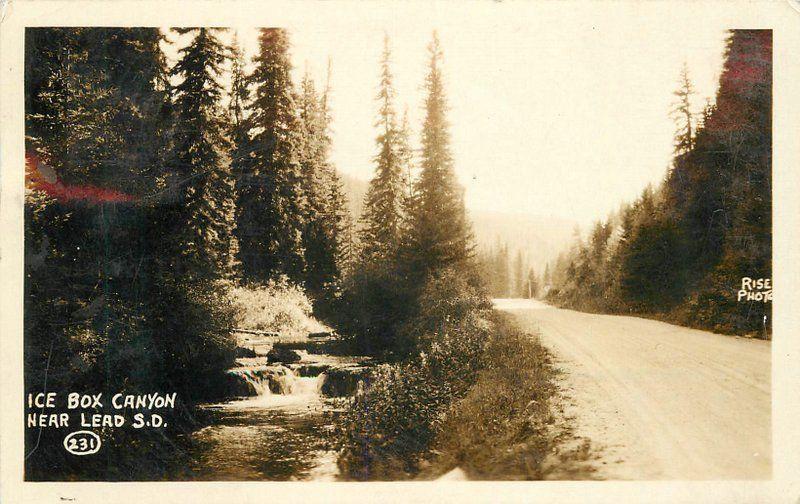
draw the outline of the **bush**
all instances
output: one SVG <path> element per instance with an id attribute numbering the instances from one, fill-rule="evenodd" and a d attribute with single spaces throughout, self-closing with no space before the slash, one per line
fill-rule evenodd
<path id="1" fill-rule="evenodd" d="M 364 393 L 356 395 L 338 424 L 341 451 L 338 463 L 343 474 L 359 480 L 397 479 L 410 476 L 418 470 L 420 457 L 432 439 L 435 420 L 444 406 L 441 391 L 437 384 L 428 378 L 426 370 L 418 363 L 404 365 L 394 364 L 382 364 L 373 370 Z"/>
<path id="2" fill-rule="evenodd" d="M 271 281 L 265 286 L 252 286 L 231 288 L 230 296 L 236 313 L 234 319 L 236 325 L 241 328 L 279 332 L 281 336 L 291 339 L 305 339 L 310 332 L 321 332 L 328 329 L 312 317 L 312 303 L 301 288 L 289 283 L 285 276 L 277 281 Z"/>
<path id="3" fill-rule="evenodd" d="M 470 312 L 463 319 L 431 336 L 431 344 L 412 363 L 377 366 L 362 393 L 356 396 L 338 420 L 340 452 L 339 464 L 343 474 L 359 480 L 412 478 L 422 471 L 424 476 L 436 476 L 459 465 L 473 477 L 490 478 L 537 479 L 541 477 L 541 465 L 549 446 L 545 426 L 550 420 L 548 399 L 553 392 L 552 373 L 546 351 L 527 335 L 521 333 L 505 320 L 494 316 L 489 320 Z"/>
<path id="4" fill-rule="evenodd" d="M 490 474 L 489 463 L 501 461 L 511 474 L 536 478 L 547 446 L 541 427 L 548 411 L 547 397 L 552 393 L 545 351 L 527 336 L 520 333 L 506 320 L 495 315 L 476 268 L 464 265 L 434 273 L 422 287 L 412 288 L 400 282 L 389 271 L 364 269 L 356 274 L 345 297 L 356 321 L 354 339 L 368 349 L 397 357 L 408 355 L 401 363 L 379 365 L 337 420 L 337 440 L 340 450 L 339 465 L 343 475 L 360 480 L 413 478 L 422 471 L 435 474 L 463 463 L 466 457 L 476 457 L 475 462 L 465 467 L 476 474 Z M 510 453 L 518 453 L 525 464 L 501 460 Z"/>
<path id="5" fill-rule="evenodd" d="M 426 341 L 425 337 L 442 332 L 443 328 L 458 322 L 468 317 L 477 316 L 488 317 L 492 309 L 492 304 L 479 276 L 467 268 L 451 268 L 433 276 L 426 282 L 417 298 L 416 305 L 416 312 L 406 323 L 402 331 L 409 334 L 406 339 L 412 341 L 419 347 L 428 346 L 432 341 Z"/>
<path id="6" fill-rule="evenodd" d="M 416 287 L 408 284 L 398 273 L 388 266 L 375 264 L 365 264 L 353 271 L 346 281 L 342 296 L 338 302 L 334 322 L 355 353 L 374 356 L 387 360 L 400 360 L 416 352 L 415 334 L 400 331 L 412 315 L 415 308 Z"/>
<path id="7" fill-rule="evenodd" d="M 554 391 L 552 380 L 553 373 L 547 353 L 537 341 L 522 333 L 504 319 L 498 319 L 483 354 L 483 366 L 473 387 L 459 400 L 454 402 L 439 425 L 432 446 L 437 456 L 428 472 L 431 476 L 441 474 L 459 466 L 473 479 L 541 479 L 543 461 L 548 452 L 547 424 L 552 422 L 549 400 Z"/>
<path id="8" fill-rule="evenodd" d="M 401 364 L 379 366 L 371 376 L 363 392 L 355 397 L 345 413 L 339 418 L 340 466 L 343 473 L 357 479 L 392 479 L 412 476 L 418 472 L 422 461 L 429 456 L 428 450 L 445 412 L 452 402 L 464 396 L 472 385 L 482 364 L 485 343 L 493 330 L 488 301 L 484 293 L 469 283 L 467 277 L 451 270 L 433 278 L 421 289 L 416 316 L 404 324 L 402 331 L 419 349 L 415 357 Z"/>

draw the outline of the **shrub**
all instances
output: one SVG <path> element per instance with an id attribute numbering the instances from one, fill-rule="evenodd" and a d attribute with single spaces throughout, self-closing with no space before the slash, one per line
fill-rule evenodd
<path id="1" fill-rule="evenodd" d="M 543 347 L 528 335 L 522 333 L 504 319 L 498 319 L 483 354 L 483 364 L 475 383 L 463 397 L 452 404 L 439 424 L 432 445 L 433 451 L 437 456 L 428 472 L 434 476 L 460 466 L 471 478 L 488 479 L 540 479 L 542 475 L 542 463 L 548 451 L 547 424 L 552 421 L 548 399 L 553 394 L 552 371 L 547 354 Z"/>
<path id="2" fill-rule="evenodd" d="M 482 364 L 484 345 L 492 331 L 487 302 L 483 293 L 451 271 L 430 280 L 421 291 L 417 317 L 406 323 L 402 330 L 419 345 L 420 352 L 405 364 L 381 365 L 372 374 L 363 392 L 355 397 L 339 420 L 340 464 L 343 473 L 357 479 L 385 479 L 407 477 L 415 474 L 428 454 L 428 449 L 446 410 L 453 401 L 463 396 L 473 383 Z"/>
<path id="3" fill-rule="evenodd" d="M 484 317 L 488 316 L 492 308 L 491 302 L 479 276 L 470 269 L 466 268 L 450 268 L 432 277 L 426 282 L 418 296 L 416 303 L 417 310 L 413 317 L 405 324 L 404 332 L 414 335 L 405 337 L 422 347 L 432 343 L 424 338 L 439 333 L 445 326 L 456 324 L 467 317 L 478 315 Z"/>
<path id="4" fill-rule="evenodd" d="M 365 269 L 356 274 L 345 297 L 357 323 L 354 339 L 366 347 L 396 355 L 410 354 L 403 363 L 378 365 L 360 392 L 352 399 L 337 420 L 337 440 L 340 450 L 339 465 L 343 474 L 359 480 L 415 478 L 424 467 L 426 473 L 437 474 L 474 458 L 465 468 L 478 475 L 502 475 L 503 471 L 493 473 L 490 466 L 495 462 L 508 469 L 508 474 L 523 478 L 539 478 L 540 464 L 548 444 L 542 428 L 549 412 L 547 399 L 551 393 L 550 371 L 544 350 L 505 319 L 495 315 L 477 270 L 469 265 L 442 271 L 431 276 L 423 286 L 412 289 L 400 282 L 394 291 L 394 276 L 387 271 Z M 398 311 L 391 311 L 398 302 L 402 304 Z"/>
<path id="5" fill-rule="evenodd" d="M 404 365 L 394 364 L 383 364 L 374 369 L 364 393 L 356 395 L 339 421 L 338 425 L 341 451 L 339 461 L 340 468 L 344 474 L 359 480 L 396 479 L 409 476 L 417 471 L 420 457 L 432 438 L 435 420 L 442 409 L 444 399 L 437 383 L 429 380 L 425 369 L 418 363 Z"/>
<path id="6" fill-rule="evenodd" d="M 338 328 L 356 353 L 380 357 L 386 360 L 399 360 L 415 353 L 416 347 L 412 332 L 400 332 L 403 326 L 413 314 L 415 303 L 416 287 L 409 284 L 389 266 L 375 264 L 364 264 L 353 272 L 346 281 L 343 294 L 338 303 L 334 320 Z"/>
<path id="7" fill-rule="evenodd" d="M 252 286 L 231 288 L 230 297 L 236 313 L 234 319 L 237 326 L 242 328 L 278 332 L 284 337 L 298 339 L 304 338 L 311 332 L 320 332 L 327 329 L 312 317 L 312 303 L 301 288 L 289 283 L 285 276 L 276 281 L 270 281 L 266 286 Z"/>

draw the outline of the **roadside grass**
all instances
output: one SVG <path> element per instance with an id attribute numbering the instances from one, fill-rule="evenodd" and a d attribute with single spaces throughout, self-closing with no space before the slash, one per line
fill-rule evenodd
<path id="1" fill-rule="evenodd" d="M 427 478 L 434 478 L 457 467 L 464 471 L 470 479 L 497 480 L 537 480 L 543 478 L 545 460 L 552 449 L 550 432 L 554 419 L 551 402 L 556 392 L 555 380 L 556 372 L 552 365 L 551 357 L 535 335 L 526 334 L 516 327 L 507 315 L 495 313 L 495 330 L 487 343 L 483 358 L 484 362 L 475 382 L 465 396 L 452 404 L 438 428 L 432 446 L 433 458 L 420 476 Z"/>
<path id="2" fill-rule="evenodd" d="M 487 310 L 482 318 L 474 313 L 441 335 L 420 360 L 403 364 L 385 364 L 375 368 L 362 394 L 357 394 L 339 419 L 340 467 L 346 477 L 359 480 L 435 479 L 453 469 L 460 468 L 471 479 L 539 480 L 544 478 L 547 458 L 553 447 L 552 425 L 554 421 L 551 402 L 556 393 L 555 376 L 550 355 L 539 342 L 537 336 L 522 332 L 505 313 Z"/>

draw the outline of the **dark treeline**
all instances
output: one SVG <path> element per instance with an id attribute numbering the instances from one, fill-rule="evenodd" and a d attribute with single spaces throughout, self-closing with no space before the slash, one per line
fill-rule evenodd
<path id="1" fill-rule="evenodd" d="M 732 334 L 769 334 L 771 325 L 771 303 L 736 300 L 742 277 L 765 278 L 771 277 L 771 166 L 772 38 L 769 30 L 735 30 L 730 32 L 715 104 L 708 104 L 697 119 L 690 109 L 691 82 L 685 68 L 681 75 L 674 112 L 677 125 L 674 161 L 662 185 L 655 189 L 648 187 L 634 203 L 627 204 L 603 222 L 598 222 L 584 242 L 578 235 L 572 249 L 559 258 L 553 269 L 550 299 L 565 306 L 592 311 L 654 315 L 688 325 Z"/>
<path id="2" fill-rule="evenodd" d="M 337 173 L 327 158 L 330 142 L 327 85 L 320 94 L 307 75 L 298 91 L 291 82 L 288 37 L 282 29 L 262 29 L 253 73 L 246 75 L 240 49 L 222 43 L 219 29 L 195 28 L 173 30 L 187 44 L 179 48 L 177 64 L 170 68 L 162 50 L 166 35 L 156 28 L 41 28 L 26 31 L 26 157 L 29 183 L 26 195 L 25 391 L 133 393 L 176 392 L 183 407 L 167 432 L 191 428 L 192 404 L 224 395 L 224 371 L 234 364 L 235 342 L 229 332 L 234 314 L 228 290 L 235 285 L 258 285 L 283 277 L 306 287 L 322 313 L 339 292 L 346 261 L 349 215 Z M 173 437 L 121 429 L 104 441 L 107 457 L 79 461 L 61 451 L 58 430 L 26 429 L 26 475 L 32 479 L 70 477 L 125 479 L 165 476 L 159 460 L 180 455 Z M 231 87 L 221 84 L 230 76 Z"/>

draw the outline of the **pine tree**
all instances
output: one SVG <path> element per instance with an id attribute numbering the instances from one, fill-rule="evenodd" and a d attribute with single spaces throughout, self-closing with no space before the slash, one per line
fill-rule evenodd
<path id="1" fill-rule="evenodd" d="M 282 274 L 298 284 L 304 280 L 305 262 L 302 233 L 305 226 L 306 202 L 299 156 L 300 142 L 300 126 L 296 113 L 289 55 L 289 40 L 285 30 L 277 28 L 261 29 L 259 40 L 259 53 L 254 59 L 256 67 L 249 80 L 256 86 L 247 108 L 247 124 L 250 135 L 245 150 L 238 161 L 237 178 L 237 231 L 243 275 L 246 281 L 263 282 Z"/>
<path id="2" fill-rule="evenodd" d="M 325 154 L 326 192 L 327 196 L 326 200 L 325 225 L 332 248 L 330 267 L 331 274 L 327 281 L 329 286 L 328 293 L 328 298 L 334 298 L 340 296 L 341 281 L 353 264 L 356 255 L 355 228 L 352 216 L 349 209 L 349 203 L 343 183 L 336 168 L 328 159 L 328 153 L 332 142 L 331 137 L 331 117 L 330 110 L 331 78 L 332 72 L 329 58 L 326 76 L 326 85 L 321 97 L 322 132 L 325 139 Z"/>
<path id="3" fill-rule="evenodd" d="M 308 204 L 306 210 L 306 228 L 303 236 L 307 268 L 306 287 L 317 300 L 321 301 L 335 293 L 340 281 L 344 249 L 342 242 L 349 217 L 347 203 L 339 177 L 329 159 L 330 140 L 329 131 L 330 118 L 328 108 L 329 84 L 320 98 L 312 80 L 307 73 L 303 80 L 298 101 L 299 115 L 302 127 L 302 138 L 301 161 Z"/>
<path id="4" fill-rule="evenodd" d="M 162 196 L 152 210 L 153 227 L 148 238 L 156 246 L 150 274 L 157 289 L 157 295 L 150 294 L 153 351 L 164 356 L 164 378 L 170 386 L 182 391 L 188 402 L 215 394 L 215 385 L 233 358 L 233 341 L 228 331 L 232 321 L 232 313 L 225 301 L 224 280 L 232 279 L 235 269 L 234 207 L 233 184 L 230 168 L 227 114 L 221 105 L 223 89 L 219 81 L 229 50 L 217 37 L 217 29 L 187 28 L 175 29 L 177 33 L 191 36 L 189 43 L 178 51 L 180 58 L 172 70 L 172 75 L 178 82 L 172 90 L 172 129 L 171 142 L 163 177 Z"/>
<path id="5" fill-rule="evenodd" d="M 238 36 L 234 33 L 230 47 L 231 71 L 231 86 L 229 98 L 228 110 L 229 120 L 231 128 L 231 137 L 233 138 L 238 134 L 243 134 L 247 132 L 243 130 L 245 124 L 245 110 L 249 97 L 245 72 L 245 63 L 243 53 L 238 41 Z"/>
<path id="6" fill-rule="evenodd" d="M 356 226 L 351 214 L 348 211 L 343 219 L 343 232 L 340 243 L 340 263 L 342 266 L 342 275 L 346 278 L 351 275 L 360 257 L 358 257 L 360 248 Z"/>
<path id="7" fill-rule="evenodd" d="M 297 105 L 301 128 L 300 161 L 303 177 L 303 185 L 307 202 L 305 209 L 303 237 L 304 257 L 306 265 L 305 286 L 317 298 L 329 274 L 328 268 L 331 264 L 335 245 L 329 241 L 325 227 L 325 216 L 327 207 L 326 174 L 327 138 L 324 131 L 325 127 L 319 100 L 313 81 L 307 71 L 302 80 L 300 92 L 297 101 Z"/>
<path id="8" fill-rule="evenodd" d="M 694 143 L 693 120 L 693 115 L 691 109 L 691 97 L 694 93 L 694 89 L 689 76 L 688 65 L 684 63 L 680 74 L 679 87 L 673 94 L 677 97 L 672 113 L 678 124 L 676 133 L 674 146 L 676 154 L 686 153 L 692 149 Z"/>
<path id="9" fill-rule="evenodd" d="M 407 203 L 406 166 L 408 159 L 408 143 L 403 131 L 398 129 L 394 105 L 395 93 L 390 65 L 391 55 L 388 36 L 385 36 L 381 65 L 381 77 L 379 91 L 377 98 L 379 105 L 378 119 L 375 125 L 380 131 L 376 141 L 378 152 L 374 159 L 376 165 L 374 178 L 370 181 L 369 188 L 365 197 L 360 238 L 363 245 L 362 258 L 368 262 L 378 262 L 394 259 L 400 244 L 404 210 Z"/>
<path id="10" fill-rule="evenodd" d="M 473 245 L 463 200 L 463 190 L 459 185 L 454 171 L 446 113 L 447 109 L 442 71 L 442 53 L 438 37 L 435 32 L 429 48 L 430 59 L 429 70 L 424 87 L 427 93 L 425 103 L 426 115 L 422 129 L 421 172 L 416 182 L 410 217 L 409 229 L 404 248 L 404 259 L 409 270 L 423 277 L 429 273 L 464 262 L 472 255 Z"/>
<path id="11" fill-rule="evenodd" d="M 403 225 L 407 226 L 409 221 L 411 208 L 413 207 L 414 189 L 413 160 L 413 150 L 410 144 L 410 138 L 411 134 L 408 117 L 408 111 L 406 108 L 398 130 L 397 143 L 398 160 L 403 174 L 404 195 L 403 214 Z"/>
<path id="12" fill-rule="evenodd" d="M 175 29 L 180 34 L 193 33 L 194 37 L 188 46 L 179 51 L 180 59 L 171 72 L 182 81 L 175 87 L 174 100 L 176 124 L 171 164 L 177 198 L 170 224 L 175 227 L 163 239 L 174 243 L 182 259 L 178 264 L 194 278 L 204 275 L 209 279 L 229 278 L 233 275 L 235 243 L 233 233 L 234 201 L 228 154 L 230 145 L 226 135 L 228 127 L 221 103 L 223 89 L 219 81 L 227 50 L 217 37 L 214 29 L 200 28 L 196 29 Z"/>
<path id="13" fill-rule="evenodd" d="M 513 293 L 514 297 L 518 297 L 522 298 L 527 297 L 527 287 L 525 273 L 526 275 L 524 258 L 521 250 L 518 250 L 514 265 L 514 280 Z"/>
<path id="14" fill-rule="evenodd" d="M 530 299 L 536 298 L 538 296 L 539 286 L 539 282 L 533 268 L 529 268 L 527 276 L 527 284 L 523 297 Z"/>
<path id="15" fill-rule="evenodd" d="M 509 271 L 509 253 L 507 244 L 498 245 L 497 252 L 495 258 L 495 277 L 496 281 L 495 292 L 495 296 L 505 298 L 511 296 L 510 276 Z"/>
<path id="16" fill-rule="evenodd" d="M 245 73 L 245 66 L 244 57 L 235 32 L 230 47 L 231 71 L 231 87 L 229 92 L 227 113 L 228 119 L 228 136 L 230 140 L 230 172 L 233 183 L 234 211 L 234 219 L 233 236 L 231 241 L 232 269 L 235 278 L 241 279 L 241 272 L 240 253 L 236 223 L 237 210 L 236 205 L 238 196 L 237 192 L 238 182 L 243 173 L 243 168 L 248 155 L 249 144 L 248 121 L 246 115 L 249 98 L 248 82 Z"/>
<path id="17" fill-rule="evenodd" d="M 352 265 L 354 252 L 351 235 L 354 231 L 352 217 L 349 210 L 347 197 L 342 183 L 336 171 L 332 169 L 329 178 L 327 188 L 327 198 L 325 218 L 325 227 L 331 249 L 331 255 L 329 256 L 330 274 L 326 281 L 329 287 L 338 290 L 340 282 L 348 269 Z"/>
<path id="18" fill-rule="evenodd" d="M 248 144 L 248 122 L 245 115 L 249 100 L 249 94 L 247 78 L 245 74 L 245 65 L 243 53 L 235 33 L 230 47 L 231 71 L 231 86 L 228 99 L 228 118 L 229 134 L 232 144 L 231 163 L 233 176 L 238 176 L 237 170 L 242 162 L 242 157 L 246 155 Z"/>

